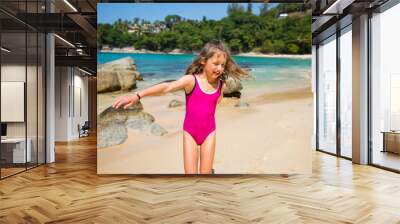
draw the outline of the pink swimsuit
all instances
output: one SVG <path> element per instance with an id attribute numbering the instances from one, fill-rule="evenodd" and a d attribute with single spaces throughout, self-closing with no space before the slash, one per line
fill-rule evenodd
<path id="1" fill-rule="evenodd" d="M 222 85 L 221 80 L 218 80 L 218 84 L 217 89 L 213 92 L 209 93 L 202 90 L 200 85 L 195 75 L 194 76 L 195 80 L 195 84 L 193 89 L 191 93 L 186 94 L 186 113 L 183 128 L 183 130 L 187 132 L 191 135 L 198 145 L 201 145 L 210 133 L 212 133 L 216 129 L 215 118 L 216 105 L 221 94 Z"/>

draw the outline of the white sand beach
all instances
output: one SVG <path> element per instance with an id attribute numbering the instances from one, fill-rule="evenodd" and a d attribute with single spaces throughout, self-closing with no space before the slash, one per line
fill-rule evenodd
<path id="1" fill-rule="evenodd" d="M 310 54 L 298 54 L 300 55 L 292 54 L 265 54 L 257 52 L 249 52 L 247 53 L 241 53 L 236 55 L 239 56 L 256 57 L 261 57 L 278 58 L 288 58 L 305 59 L 311 59 L 312 55 Z"/>
<path id="2" fill-rule="evenodd" d="M 218 107 L 216 115 L 217 125 L 217 142 L 214 166 L 215 174 L 286 174 L 311 173 L 311 145 L 313 106 L 313 100 L 310 86 L 283 92 L 273 92 L 263 89 L 243 89 L 241 101 L 248 103 L 249 107 L 234 107 L 238 99 L 225 97 Z M 184 102 L 184 94 L 182 92 L 163 96 L 149 97 L 142 100 L 144 111 L 150 113 L 156 118 L 155 122 L 167 130 L 168 134 L 161 136 L 156 136 L 128 129 L 128 138 L 123 144 L 106 148 L 98 149 L 97 161 L 99 174 L 180 174 L 184 173 L 183 166 L 182 139 L 182 129 L 185 110 L 184 106 L 173 108 L 168 107 L 169 101 L 176 99 Z M 99 94 L 100 111 L 113 102 L 113 94 Z"/>

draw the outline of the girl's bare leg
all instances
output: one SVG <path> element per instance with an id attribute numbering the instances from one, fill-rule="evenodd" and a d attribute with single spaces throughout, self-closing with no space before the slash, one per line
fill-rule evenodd
<path id="1" fill-rule="evenodd" d="M 211 174 L 212 172 L 214 155 L 215 151 L 216 139 L 216 132 L 214 131 L 210 133 L 200 147 L 200 173 L 203 174 Z"/>
<path id="2" fill-rule="evenodd" d="M 184 164 L 185 174 L 197 174 L 198 172 L 198 146 L 197 144 L 191 135 L 185 131 L 183 131 L 183 148 Z"/>

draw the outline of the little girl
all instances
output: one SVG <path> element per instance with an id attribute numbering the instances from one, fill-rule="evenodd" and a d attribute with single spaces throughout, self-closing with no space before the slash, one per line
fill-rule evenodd
<path id="1" fill-rule="evenodd" d="M 198 174 L 200 168 L 200 174 L 209 174 L 212 172 L 216 141 L 215 109 L 222 97 L 223 90 L 225 86 L 224 81 L 229 76 L 238 79 L 249 74 L 237 65 L 232 59 L 228 48 L 221 41 L 211 41 L 205 45 L 198 56 L 187 69 L 185 75 L 176 81 L 154 85 L 131 95 L 126 95 L 118 97 L 112 105 L 116 109 L 123 107 L 125 109 L 147 96 L 163 94 L 180 90 L 184 90 L 186 94 L 186 112 L 183 127 L 183 143 L 184 169 L 186 174 Z M 200 153 L 200 165 L 199 162 L 199 151 Z M 200 150 L 197 149 L 200 145 Z"/>

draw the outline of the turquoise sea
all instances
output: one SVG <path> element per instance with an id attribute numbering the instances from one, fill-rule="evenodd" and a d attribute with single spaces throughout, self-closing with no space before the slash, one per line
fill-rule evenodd
<path id="1" fill-rule="evenodd" d="M 310 84 L 311 63 L 311 59 L 277 58 L 271 58 L 239 56 L 233 56 L 233 59 L 241 66 L 245 68 L 251 69 L 252 78 L 243 81 L 244 87 L 262 87 L 285 88 L 293 88 L 306 86 Z M 195 57 L 195 55 L 182 54 L 178 55 L 164 54 L 146 54 L 124 53 L 97 53 L 97 60 L 99 65 L 118 59 L 126 57 L 130 57 L 134 59 L 137 69 L 142 76 L 146 84 L 145 86 L 154 84 L 165 80 L 176 79 L 183 75 L 186 69 Z"/>

